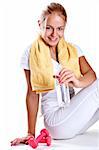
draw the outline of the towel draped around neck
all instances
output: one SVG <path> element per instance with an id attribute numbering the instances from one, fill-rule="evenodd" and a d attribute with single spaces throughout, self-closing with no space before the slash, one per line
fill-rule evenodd
<path id="1" fill-rule="evenodd" d="M 30 50 L 29 62 L 30 68 L 30 77 L 32 88 L 32 90 L 38 92 L 36 93 L 45 92 L 51 90 L 53 90 L 55 87 L 55 79 L 53 77 L 53 68 L 52 61 L 51 57 L 50 50 L 49 46 L 45 43 L 41 37 L 39 36 L 33 43 Z M 64 38 L 61 38 L 57 45 L 58 57 L 59 62 L 61 65 L 61 66 L 73 71 L 77 78 L 78 78 L 82 75 L 81 74 L 79 66 L 79 62 L 78 58 L 77 49 L 71 44 L 66 42 Z"/>

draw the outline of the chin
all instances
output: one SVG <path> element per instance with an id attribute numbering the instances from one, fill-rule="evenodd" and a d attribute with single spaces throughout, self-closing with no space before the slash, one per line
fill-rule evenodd
<path id="1" fill-rule="evenodd" d="M 58 40 L 57 42 L 50 42 L 52 41 L 48 42 L 48 45 L 52 46 L 56 46 L 58 44 Z"/>

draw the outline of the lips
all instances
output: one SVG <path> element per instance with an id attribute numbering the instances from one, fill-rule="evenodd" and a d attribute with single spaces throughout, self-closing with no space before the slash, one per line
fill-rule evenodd
<path id="1" fill-rule="evenodd" d="M 49 36 L 50 41 L 55 42 L 57 41 L 57 38 L 50 38 Z"/>

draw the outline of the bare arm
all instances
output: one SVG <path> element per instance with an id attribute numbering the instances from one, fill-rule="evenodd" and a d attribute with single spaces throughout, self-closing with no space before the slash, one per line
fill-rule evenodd
<path id="1" fill-rule="evenodd" d="M 24 70 L 26 78 L 27 84 L 27 88 L 26 103 L 27 109 L 28 125 L 28 132 L 27 136 L 21 138 L 17 138 L 11 141 L 11 145 L 13 146 L 14 145 L 19 145 L 21 143 L 27 144 L 28 139 L 31 137 L 35 137 L 35 129 L 37 116 L 39 103 L 39 95 L 34 92 L 32 92 L 32 90 L 30 82 L 30 71 L 28 70 Z"/>
<path id="2" fill-rule="evenodd" d="M 26 102 L 27 110 L 28 124 L 28 134 L 33 134 L 35 137 L 35 129 L 37 117 L 38 108 L 39 104 L 39 95 L 32 91 L 30 80 L 30 71 L 29 70 L 25 70 L 24 69 L 27 82 L 27 84 L 28 90 L 27 88 Z"/>
<path id="3" fill-rule="evenodd" d="M 92 82 L 96 80 L 96 75 L 92 68 L 89 64 L 84 56 L 83 56 L 79 58 L 80 69 L 83 76 L 79 79 L 80 81 L 80 87 L 82 87 L 82 88 L 87 86 L 91 84 Z"/>
<path id="4" fill-rule="evenodd" d="M 84 56 L 80 57 L 79 60 L 80 70 L 82 75 L 79 79 L 75 76 L 74 72 L 65 68 L 62 69 L 59 74 L 59 79 L 58 79 L 60 84 L 65 83 L 65 84 L 69 84 L 69 86 L 70 86 L 74 87 L 73 86 L 77 88 L 82 88 L 86 87 L 91 84 L 96 80 L 96 75 L 92 68 L 89 64 Z"/>

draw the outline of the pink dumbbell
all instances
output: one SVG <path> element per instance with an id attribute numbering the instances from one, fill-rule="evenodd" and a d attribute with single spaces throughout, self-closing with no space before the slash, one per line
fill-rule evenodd
<path id="1" fill-rule="evenodd" d="M 34 138 L 30 138 L 28 139 L 28 143 L 32 148 L 36 148 L 38 146 L 38 143 L 45 137 L 47 138 L 49 136 L 49 132 L 46 129 L 42 129 L 39 136 L 35 139 Z M 50 140 L 49 140 L 50 141 Z M 50 142 L 49 143 L 50 143 Z"/>
<path id="2" fill-rule="evenodd" d="M 40 143 L 46 143 L 48 147 L 49 146 L 51 145 L 51 136 L 47 136 L 49 137 L 46 137 L 42 139 L 41 139 Z"/>

